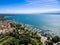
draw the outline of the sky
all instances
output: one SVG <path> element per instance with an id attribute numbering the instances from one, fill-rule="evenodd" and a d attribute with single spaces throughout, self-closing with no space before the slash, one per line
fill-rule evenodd
<path id="1" fill-rule="evenodd" d="M 60 11 L 60 0 L 0 0 L 0 13 L 42 13 L 49 12 Z"/>

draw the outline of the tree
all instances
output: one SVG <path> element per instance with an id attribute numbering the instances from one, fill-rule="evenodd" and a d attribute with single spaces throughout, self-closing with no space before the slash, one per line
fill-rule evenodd
<path id="1" fill-rule="evenodd" d="M 53 45 L 53 42 L 49 41 L 44 42 L 47 44 L 45 45 Z"/>
<path id="2" fill-rule="evenodd" d="M 60 37 L 56 36 L 52 38 L 52 41 L 55 43 L 59 42 L 60 38 Z"/>

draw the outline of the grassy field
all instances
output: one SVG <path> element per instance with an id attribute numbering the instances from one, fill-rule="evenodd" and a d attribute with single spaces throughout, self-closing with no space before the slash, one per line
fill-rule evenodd
<path id="1" fill-rule="evenodd" d="M 15 37 L 11 37 L 9 36 L 8 38 L 0 42 L 0 45 L 2 45 L 7 42 L 13 39 Z"/>

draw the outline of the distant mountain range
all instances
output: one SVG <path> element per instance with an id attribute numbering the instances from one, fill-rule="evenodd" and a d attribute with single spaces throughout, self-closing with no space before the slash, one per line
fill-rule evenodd
<path id="1" fill-rule="evenodd" d="M 40 13 L 41 14 L 51 14 L 56 15 L 60 15 L 60 11 L 54 11 L 50 12 Z"/>

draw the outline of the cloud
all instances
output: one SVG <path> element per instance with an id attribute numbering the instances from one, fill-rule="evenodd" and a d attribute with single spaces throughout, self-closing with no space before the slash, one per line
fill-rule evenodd
<path id="1" fill-rule="evenodd" d="M 56 0 L 25 0 L 28 2 L 33 2 L 37 3 L 38 1 L 38 3 L 45 2 L 53 2 L 53 3 L 58 1 Z"/>
<path id="2" fill-rule="evenodd" d="M 29 3 L 25 4 L 26 5 L 27 5 L 30 6 L 28 5 L 35 6 L 45 6 L 49 5 L 53 7 L 54 6 L 58 5 L 58 1 L 56 0 L 27 0 L 25 1 Z"/>
<path id="3" fill-rule="evenodd" d="M 49 12 L 60 11 L 60 9 L 2 9 L 1 8 L 0 13 L 9 13 L 18 14 L 16 13 L 22 14 L 20 13 L 25 14 L 37 13 L 44 13 Z"/>

